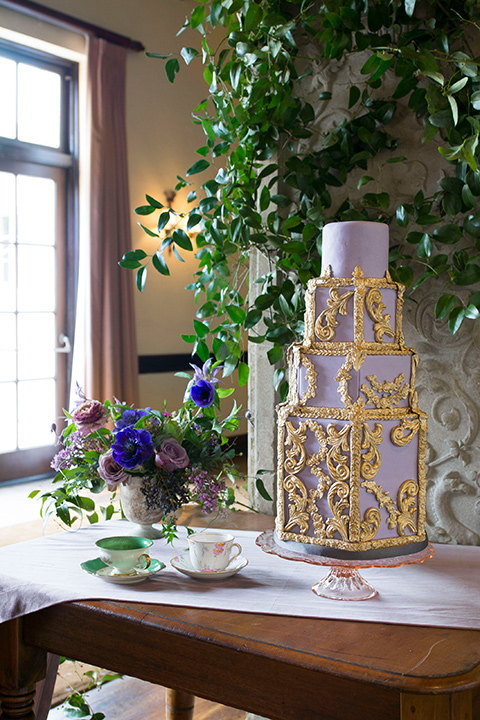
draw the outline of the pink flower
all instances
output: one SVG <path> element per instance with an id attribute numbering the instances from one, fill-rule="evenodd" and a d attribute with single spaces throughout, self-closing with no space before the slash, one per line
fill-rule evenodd
<path id="1" fill-rule="evenodd" d="M 106 453 L 102 454 L 99 459 L 98 474 L 106 483 L 109 490 L 112 490 L 121 483 L 127 483 L 130 479 L 130 475 L 126 473 L 122 467 L 112 458 L 112 449 L 109 449 Z"/>
<path id="2" fill-rule="evenodd" d="M 187 467 L 190 461 L 186 451 L 175 438 L 170 438 L 162 441 L 160 448 L 155 450 L 155 464 L 169 472 L 178 469 L 182 469 Z"/>
<path id="3" fill-rule="evenodd" d="M 72 414 L 72 419 L 78 430 L 83 436 L 106 425 L 108 413 L 107 409 L 101 402 L 94 400 L 86 400 L 76 407 Z"/>

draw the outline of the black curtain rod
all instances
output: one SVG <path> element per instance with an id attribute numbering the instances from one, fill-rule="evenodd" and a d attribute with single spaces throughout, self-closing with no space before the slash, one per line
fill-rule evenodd
<path id="1" fill-rule="evenodd" d="M 106 40 L 114 44 L 119 45 L 138 52 L 146 50 L 142 43 L 131 39 L 127 37 L 63 13 L 30 0 L 0 0 L 0 5 L 6 6 L 24 14 L 42 20 L 49 20 L 56 24 L 74 28 L 94 37 Z"/>

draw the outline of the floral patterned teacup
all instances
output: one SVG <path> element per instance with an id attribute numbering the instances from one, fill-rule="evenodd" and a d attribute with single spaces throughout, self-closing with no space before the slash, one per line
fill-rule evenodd
<path id="1" fill-rule="evenodd" d="M 191 564 L 194 569 L 200 572 L 218 572 L 226 569 L 232 560 L 233 560 L 241 553 L 242 549 L 240 545 L 234 541 L 235 539 L 233 535 L 225 532 L 213 532 L 212 531 L 195 533 L 189 536 L 188 540 L 189 544 L 189 555 Z M 233 548 L 236 548 L 236 552 L 232 553 Z"/>
<path id="2" fill-rule="evenodd" d="M 154 542 L 148 538 L 132 536 L 117 536 L 104 538 L 99 540 L 95 543 L 101 554 L 101 560 L 111 567 L 113 574 L 117 574 L 126 575 L 133 574 L 139 570 L 144 570 L 149 567 L 152 558 L 145 552 Z"/>

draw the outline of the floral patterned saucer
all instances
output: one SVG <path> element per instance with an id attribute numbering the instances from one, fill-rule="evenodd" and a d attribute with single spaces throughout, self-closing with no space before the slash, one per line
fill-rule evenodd
<path id="1" fill-rule="evenodd" d="M 225 569 L 217 571 L 199 571 L 194 569 L 191 564 L 188 551 L 180 556 L 173 557 L 170 562 L 173 567 L 180 572 L 188 576 L 198 580 L 211 581 L 215 581 L 224 580 L 234 575 L 244 568 L 248 564 L 248 560 L 243 555 L 239 555 L 233 559 Z"/>

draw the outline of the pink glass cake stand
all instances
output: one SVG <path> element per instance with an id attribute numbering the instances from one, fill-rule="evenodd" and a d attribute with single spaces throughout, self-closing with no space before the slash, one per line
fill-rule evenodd
<path id="1" fill-rule="evenodd" d="M 322 597 L 337 600 L 365 600 L 375 597 L 378 593 L 360 574 L 358 570 L 363 568 L 380 567 L 398 567 L 408 564 L 418 564 L 434 556 L 434 549 L 430 543 L 423 551 L 402 556 L 368 560 L 345 560 L 301 553 L 286 549 L 276 543 L 273 530 L 267 530 L 257 537 L 256 543 L 264 552 L 276 555 L 284 559 L 303 562 L 330 568 L 329 573 L 320 581 L 312 587 L 313 592 Z"/>

